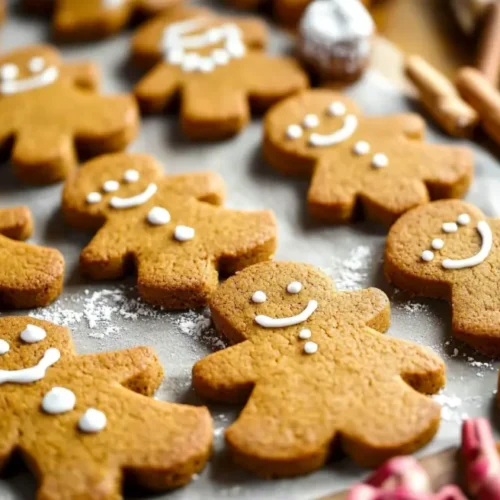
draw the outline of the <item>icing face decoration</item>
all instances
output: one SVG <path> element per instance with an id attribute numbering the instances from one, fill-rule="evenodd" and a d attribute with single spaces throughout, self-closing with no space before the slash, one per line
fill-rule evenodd
<path id="1" fill-rule="evenodd" d="M 59 350 L 55 348 L 49 348 L 45 353 L 40 361 L 35 366 L 18 370 L 0 370 L 0 385 L 4 383 L 11 383 L 26 384 L 38 381 L 44 378 L 45 375 L 48 368 L 55 364 L 59 360 L 61 355 Z"/>
<path id="2" fill-rule="evenodd" d="M 56 66 L 48 65 L 43 57 L 37 56 L 33 56 L 27 63 L 25 68 L 22 67 L 23 73 L 28 73 L 29 76 L 20 77 L 21 70 L 14 62 L 6 62 L 0 68 L 0 93 L 6 95 L 15 94 L 32 90 L 49 85 L 56 81 L 59 75 L 59 71 Z"/>
<path id="3" fill-rule="evenodd" d="M 213 20 L 205 16 L 192 19 L 172 24 L 165 29 L 161 44 L 165 59 L 168 63 L 179 67 L 186 72 L 196 72 L 211 73 L 219 66 L 227 65 L 233 59 L 243 57 L 247 51 L 243 41 L 241 31 L 237 25 L 230 23 L 223 24 L 219 26 L 206 28 Z"/>
<path id="4" fill-rule="evenodd" d="M 10 348 L 9 343 L 6 341 L 2 339 L 0 339 L 0 356 L 5 354 L 9 352 Z"/>
<path id="5" fill-rule="evenodd" d="M 24 342 L 29 343 L 36 343 L 41 341 L 46 338 L 46 331 L 36 325 L 28 324 L 25 329 L 21 334 L 20 337 Z"/>
<path id="6" fill-rule="evenodd" d="M 479 250 L 476 254 L 464 259 L 452 259 L 446 258 L 441 262 L 441 266 L 445 269 L 454 270 L 469 268 L 479 265 L 487 259 L 491 251 L 493 244 L 493 234 L 489 224 L 485 221 L 479 221 L 476 228 L 481 238 L 481 246 Z M 442 228 L 443 233 L 455 233 L 459 230 L 459 226 L 467 226 L 471 220 L 470 216 L 465 213 L 461 213 L 457 218 L 456 222 L 447 222 L 443 223 Z M 444 240 L 440 238 L 434 238 L 431 243 L 431 248 L 436 251 L 444 250 L 446 244 Z M 427 249 L 421 253 L 421 259 L 425 262 L 430 262 L 434 260 L 436 254 L 431 250 Z"/>

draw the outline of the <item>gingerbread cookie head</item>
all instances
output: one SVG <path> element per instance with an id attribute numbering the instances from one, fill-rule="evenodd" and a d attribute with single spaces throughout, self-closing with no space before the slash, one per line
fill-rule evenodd
<path id="1" fill-rule="evenodd" d="M 385 257 L 385 272 L 389 280 L 400 288 L 425 296 L 448 299 L 453 305 L 453 330 L 454 334 L 488 355 L 500 355 L 500 331 L 497 312 L 500 304 L 496 291 L 500 282 L 497 270 L 500 266 L 500 224 L 498 219 L 488 219 L 476 206 L 457 200 L 435 202 L 413 210 L 396 222 L 389 232 Z"/>

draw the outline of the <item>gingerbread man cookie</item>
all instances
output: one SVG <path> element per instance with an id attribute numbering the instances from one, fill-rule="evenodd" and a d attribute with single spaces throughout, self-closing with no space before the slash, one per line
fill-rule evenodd
<path id="1" fill-rule="evenodd" d="M 181 486 L 190 481 L 193 474 L 203 468 L 211 452 L 212 436 L 211 418 L 208 409 L 159 401 L 150 398 L 163 379 L 163 369 L 154 351 L 146 347 L 136 347 L 126 350 L 88 355 L 77 355 L 74 350 L 69 329 L 29 317 L 2 317 L 0 323 L 0 469 L 14 452 L 18 451 L 37 478 L 39 486 L 37 497 L 49 500 L 82 498 L 119 499 L 123 475 L 129 476 L 139 485 L 157 490 Z"/>
<path id="2" fill-rule="evenodd" d="M 388 236 L 385 257 L 385 273 L 389 281 L 398 287 L 422 296 L 440 298 L 450 301 L 453 310 L 452 326 L 453 334 L 486 355 L 496 357 L 500 355 L 500 297 L 498 293 L 500 285 L 500 219 L 488 219 L 477 207 L 461 201 L 450 200 L 436 202 L 415 209 L 404 215 L 391 229 Z"/>
<path id="3" fill-rule="evenodd" d="M 19 309 L 37 307 L 48 305 L 60 295 L 63 287 L 64 265 L 64 259 L 59 250 L 32 245 L 13 240 L 25 240 L 31 236 L 33 229 L 33 222 L 31 213 L 27 207 L 18 207 L 7 209 L 0 209 L 0 309 Z"/>
<path id="4" fill-rule="evenodd" d="M 127 95 L 102 96 L 95 92 L 98 78 L 95 66 L 89 63 L 63 63 L 57 50 L 51 46 L 39 45 L 26 47 L 11 52 L 0 58 L 0 145 L 5 147 L 13 142 L 11 158 L 16 174 L 23 182 L 37 184 L 48 184 L 64 179 L 77 162 L 76 148 L 87 156 L 124 149 L 137 133 L 139 121 L 137 107 L 132 97 Z"/>
<path id="5" fill-rule="evenodd" d="M 183 0 L 24 0 L 24 5 L 27 10 L 43 13 L 52 11 L 54 36 L 59 40 L 68 41 L 94 40 L 104 38 L 118 32 L 125 27 L 133 17 L 143 18 L 152 16 L 166 9 L 171 8 L 178 4 Z"/>
<path id="6" fill-rule="evenodd" d="M 193 384 L 199 394 L 211 400 L 235 403 L 248 400 L 239 418 L 226 432 L 226 439 L 236 462 L 264 477 L 292 476 L 309 472 L 322 466 L 336 444 L 361 465 L 374 466 L 395 455 L 413 452 L 431 439 L 437 430 L 440 420 L 440 406 L 424 394 L 436 393 L 445 383 L 445 364 L 425 347 L 382 335 L 390 323 L 389 300 L 381 290 L 371 289 L 352 292 L 336 292 L 332 280 L 318 269 L 306 264 L 279 262 L 268 262 L 249 267 L 223 283 L 211 298 L 209 304 L 216 327 L 236 345 L 211 355 L 197 363 L 193 370 Z"/>
<path id="7" fill-rule="evenodd" d="M 272 108 L 266 115 L 263 150 L 265 158 L 272 167 L 287 175 L 312 175 L 312 182 L 308 195 L 310 215 L 331 223 L 341 223 L 351 221 L 360 207 L 366 218 L 390 225 L 406 211 L 431 199 L 461 197 L 467 190 L 473 178 L 473 156 L 471 151 L 462 147 L 428 144 L 422 141 L 425 130 L 425 123 L 418 115 L 406 114 L 377 117 L 364 117 L 353 101 L 346 96 L 327 90 L 311 90 L 290 98 Z"/>
<path id="8" fill-rule="evenodd" d="M 224 18 L 205 8 L 181 8 L 158 17 L 140 27 L 133 40 L 132 51 L 135 62 L 144 66 L 157 65 L 136 85 L 135 94 L 143 112 L 159 112 L 165 109 L 177 96 L 181 96 L 181 125 L 185 135 L 194 139 L 220 139 L 233 136 L 246 126 L 250 118 L 250 102 L 253 109 L 260 110 L 308 86 L 307 77 L 295 59 L 282 57 L 271 57 L 262 50 L 266 46 L 267 32 L 264 22 L 254 19 Z"/>
<path id="9" fill-rule="evenodd" d="M 206 172 L 169 176 L 163 173 L 161 165 L 148 155 L 130 154 L 115 154 L 105 156 L 87 163 L 70 177 L 65 185 L 63 197 L 63 210 L 70 224 L 82 228 L 100 228 L 93 240 L 82 252 L 80 262 L 82 271 L 94 279 L 111 279 L 123 276 L 131 265 L 137 268 L 139 293 L 149 303 L 174 309 L 192 308 L 205 305 L 207 298 L 218 286 L 218 270 L 225 276 L 251 264 L 271 258 L 276 248 L 277 230 L 274 216 L 270 211 L 243 212 L 220 208 L 224 195 L 223 180 L 216 173 Z"/>

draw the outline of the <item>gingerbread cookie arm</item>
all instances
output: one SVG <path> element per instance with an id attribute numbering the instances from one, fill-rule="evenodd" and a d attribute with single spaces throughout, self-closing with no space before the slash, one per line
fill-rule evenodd
<path id="1" fill-rule="evenodd" d="M 139 16 L 143 17 L 147 16 L 148 17 L 153 16 L 161 12 L 174 7 L 182 2 L 182 0 L 136 0 L 135 4 L 135 8 L 139 15 Z"/>
<path id="2" fill-rule="evenodd" d="M 222 205 L 225 198 L 225 185 L 221 176 L 214 172 L 196 172 L 198 173 L 184 174 L 172 176 L 166 179 L 165 184 L 168 188 L 176 191 L 183 196 L 192 196 L 202 201 L 215 205 Z"/>
<path id="3" fill-rule="evenodd" d="M 100 83 L 101 77 L 99 69 L 93 62 L 87 61 L 77 61 L 73 62 L 66 62 L 60 69 L 60 73 L 61 77 L 70 80 L 75 86 L 89 90 L 97 90 Z"/>
<path id="4" fill-rule="evenodd" d="M 0 234 L 12 239 L 23 241 L 27 239 L 32 235 L 33 229 L 33 220 L 31 212 L 28 207 L 15 207 L 17 208 L 4 209 L 0 209 Z"/>
<path id="5" fill-rule="evenodd" d="M 404 113 L 386 116 L 362 118 L 362 122 L 363 128 L 366 128 L 372 131 L 379 131 L 381 137 L 395 137 L 403 135 L 405 138 L 411 139 L 422 140 L 425 134 L 426 126 L 424 119 L 420 115 L 413 113 Z"/>

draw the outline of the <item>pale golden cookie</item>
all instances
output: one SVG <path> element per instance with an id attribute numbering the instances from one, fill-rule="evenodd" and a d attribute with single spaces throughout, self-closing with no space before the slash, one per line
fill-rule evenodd
<path id="1" fill-rule="evenodd" d="M 498 357 L 500 352 L 500 219 L 489 219 L 476 207 L 462 201 L 451 200 L 435 202 L 415 209 L 404 215 L 391 229 L 388 236 L 385 257 L 385 273 L 389 281 L 398 287 L 421 296 L 445 299 L 452 304 L 452 332 L 458 338 L 466 342 L 487 356 Z"/>
<path id="2" fill-rule="evenodd" d="M 0 322 L 0 469 L 16 451 L 36 477 L 38 484 L 37 498 L 48 500 L 91 499 L 120 500 L 123 476 L 144 487 L 159 490 L 181 486 L 190 481 L 193 474 L 203 468 L 211 452 L 212 438 L 212 422 L 207 409 L 155 400 L 151 397 L 162 381 L 163 369 L 154 351 L 146 347 L 136 347 L 126 350 L 87 355 L 77 355 L 74 350 L 69 329 L 29 317 L 2 317 Z"/>
<path id="3" fill-rule="evenodd" d="M 371 289 L 349 292 L 335 292 L 333 280 L 311 265 L 288 262 L 268 262 L 247 268 L 221 285 L 209 302 L 215 327 L 236 345 L 211 355 L 197 363 L 193 370 L 193 384 L 199 394 L 214 401 L 246 404 L 238 420 L 226 430 L 226 439 L 235 461 L 244 467 L 266 477 L 291 476 L 307 473 L 322 466 L 334 448 L 339 447 L 361 465 L 374 466 L 392 456 L 410 453 L 425 445 L 435 435 L 440 422 L 440 406 L 425 395 L 437 392 L 445 384 L 445 364 L 427 348 L 380 334 L 388 328 L 390 320 L 389 300 L 381 290 Z"/>

